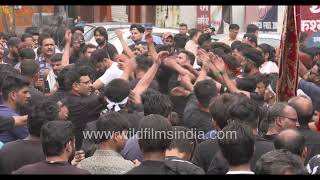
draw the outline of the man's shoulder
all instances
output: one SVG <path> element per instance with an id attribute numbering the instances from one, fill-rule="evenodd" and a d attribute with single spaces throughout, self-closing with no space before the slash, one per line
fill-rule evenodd
<path id="1" fill-rule="evenodd" d="M 12 109 L 2 104 L 1 106 L 0 104 L 0 115 L 4 117 L 9 117 L 16 116 L 19 114 Z"/>
<path id="2" fill-rule="evenodd" d="M 12 172 L 12 174 L 23 174 L 28 173 L 32 174 L 37 172 L 38 170 L 39 172 L 39 167 L 41 167 L 43 163 L 44 162 L 37 162 L 39 163 L 30 164 L 23 166 L 15 171 Z"/>

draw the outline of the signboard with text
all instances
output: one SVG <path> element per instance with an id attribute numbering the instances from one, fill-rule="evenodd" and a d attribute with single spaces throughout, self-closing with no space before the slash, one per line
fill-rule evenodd
<path id="1" fill-rule="evenodd" d="M 301 32 L 306 32 L 308 35 L 307 42 L 307 46 L 310 47 L 320 46 L 320 5 L 313 5 L 311 6 L 300 6 L 301 20 Z"/>
<path id="2" fill-rule="evenodd" d="M 278 7 L 276 6 L 246 6 L 245 9 L 245 19 L 244 28 L 242 29 L 246 30 L 247 25 L 250 24 L 254 24 L 258 26 L 259 27 L 259 31 L 268 32 L 276 32 L 278 27 Z"/>
<path id="3" fill-rule="evenodd" d="M 197 6 L 197 29 L 203 30 L 205 28 L 211 27 L 215 27 L 216 30 L 218 30 L 220 26 L 222 17 L 222 6 L 207 6 L 203 5 L 205 6 Z"/>

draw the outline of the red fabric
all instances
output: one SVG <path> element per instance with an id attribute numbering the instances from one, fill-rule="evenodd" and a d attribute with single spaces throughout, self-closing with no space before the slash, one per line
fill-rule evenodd
<path id="1" fill-rule="evenodd" d="M 241 74 L 240 70 L 235 69 L 231 67 L 225 63 L 225 68 L 230 71 L 232 72 L 237 76 Z"/>
<path id="2" fill-rule="evenodd" d="M 300 19 L 296 15 L 296 10 L 295 6 L 288 6 L 285 14 L 280 47 L 280 53 L 279 80 L 277 86 L 277 101 L 288 101 L 292 97 L 296 95 L 298 75 L 298 66 L 299 62 L 298 47 L 298 32 L 301 27 L 297 27 L 297 21 Z"/>

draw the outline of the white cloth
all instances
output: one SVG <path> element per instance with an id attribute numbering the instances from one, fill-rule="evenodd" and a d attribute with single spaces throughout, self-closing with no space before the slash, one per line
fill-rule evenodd
<path id="1" fill-rule="evenodd" d="M 105 86 L 111 81 L 114 79 L 120 78 L 123 73 L 123 71 L 118 68 L 118 63 L 114 62 L 112 64 L 99 79 L 104 85 Z"/>
<path id="2" fill-rule="evenodd" d="M 254 174 L 254 172 L 250 171 L 229 171 L 225 174 Z"/>
<path id="3" fill-rule="evenodd" d="M 279 69 L 277 65 L 275 65 L 277 64 L 271 61 L 266 61 L 268 62 L 265 62 L 261 65 L 259 69 L 260 73 L 264 74 L 263 73 L 269 74 L 272 73 L 279 73 Z"/>
<path id="4" fill-rule="evenodd" d="M 121 101 L 122 102 L 116 102 L 118 103 L 110 101 L 107 97 L 106 100 L 108 104 L 107 106 L 109 111 L 110 110 L 114 107 L 114 111 L 117 112 L 121 110 L 120 106 L 118 105 L 123 105 L 127 103 L 128 99 L 128 97 L 126 97 L 126 98 Z"/>
<path id="5" fill-rule="evenodd" d="M 50 69 L 48 75 L 47 74 L 47 78 L 46 80 L 48 81 L 50 92 L 53 92 L 55 88 L 56 83 L 57 83 L 56 79 L 56 75 L 54 73 L 52 69 Z"/>

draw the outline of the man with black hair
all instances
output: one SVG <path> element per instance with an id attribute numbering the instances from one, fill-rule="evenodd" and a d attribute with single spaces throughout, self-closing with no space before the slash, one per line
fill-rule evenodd
<path id="1" fill-rule="evenodd" d="M 21 41 L 24 42 L 32 44 L 32 48 L 34 48 L 34 43 L 32 35 L 28 33 L 24 33 L 26 34 L 22 34 L 21 37 Z"/>
<path id="2" fill-rule="evenodd" d="M 183 118 L 183 122 L 184 126 L 185 126 L 196 131 L 196 132 L 200 133 L 200 132 L 205 134 L 209 131 L 213 129 L 212 125 L 212 121 L 211 117 L 209 113 L 209 106 L 210 100 L 218 94 L 215 82 L 212 80 L 202 80 L 204 81 L 199 81 L 195 84 L 194 89 L 194 94 L 189 95 L 188 99 L 189 99 L 184 111 Z"/>
<path id="3" fill-rule="evenodd" d="M 314 156 L 320 153 L 320 135 L 316 132 L 312 131 L 309 127 L 309 122 L 312 120 L 314 111 L 312 103 L 312 101 L 306 98 L 302 97 L 292 97 L 288 102 L 288 104 L 292 106 L 296 111 L 298 116 L 298 120 L 299 124 L 298 131 L 304 136 L 306 145 L 308 149 L 307 154 L 307 156 L 305 160 L 305 164 Z"/>
<path id="4" fill-rule="evenodd" d="M 262 175 L 300 175 L 302 174 L 307 175 L 308 173 L 301 160 L 299 156 L 294 154 L 287 150 L 283 149 L 278 149 L 280 150 L 275 150 L 267 153 L 262 156 L 257 162 L 256 167 L 254 171 L 255 174 Z"/>
<path id="5" fill-rule="evenodd" d="M 89 172 L 85 170 L 80 169 L 74 166 L 69 164 L 68 159 L 75 154 L 75 149 L 74 145 L 75 141 L 72 124 L 70 121 L 51 121 L 42 126 L 40 135 L 42 146 L 43 152 L 47 160 L 36 163 L 24 166 L 13 172 L 13 174 L 89 174 Z"/>
<path id="6" fill-rule="evenodd" d="M 85 44 L 84 36 L 82 34 L 76 33 L 74 34 L 72 34 L 71 39 L 71 45 L 69 61 L 70 63 L 74 63 L 78 62 L 81 56 L 81 50 L 82 48 Z"/>
<path id="7" fill-rule="evenodd" d="M 205 34 L 201 34 L 199 37 L 198 41 L 199 47 L 207 51 L 208 53 L 211 46 L 212 42 L 211 41 L 211 35 L 207 33 L 203 33 Z"/>
<path id="8" fill-rule="evenodd" d="M 76 149 L 78 150 L 81 146 L 83 138 L 83 131 L 87 123 L 98 119 L 100 113 L 105 106 L 105 101 L 98 96 L 91 93 L 92 89 L 91 76 L 92 75 L 89 67 L 81 66 L 77 67 L 75 66 L 67 72 L 65 82 L 66 91 L 68 91 L 63 100 L 65 104 L 69 110 L 69 120 L 73 123 L 75 131 L 76 139 Z"/>
<path id="9" fill-rule="evenodd" d="M 189 129 L 184 127 L 178 126 L 174 126 L 173 129 L 172 133 L 175 135 L 171 142 L 169 147 L 166 151 L 165 155 L 165 159 L 166 165 L 170 167 L 170 169 L 178 174 L 205 174 L 205 172 L 199 167 L 195 165 L 190 162 L 191 158 L 197 143 L 196 138 L 192 135 L 194 135 L 192 131 Z M 191 139 L 187 139 L 191 136 L 192 137 Z"/>
<path id="10" fill-rule="evenodd" d="M 254 136 L 250 127 L 242 123 L 235 121 L 231 121 L 227 126 L 222 129 L 222 133 L 226 135 L 218 139 L 218 143 L 220 147 L 223 157 L 228 161 L 229 165 L 229 171 L 225 174 L 254 174 L 250 169 L 250 161 L 253 155 L 254 151 Z M 226 137 L 228 132 L 230 136 L 231 131 L 231 137 Z"/>
<path id="11" fill-rule="evenodd" d="M 305 162 L 307 154 L 307 148 L 305 143 L 306 143 L 304 136 L 296 130 L 291 129 L 287 129 L 280 132 L 275 139 L 274 143 L 275 149 L 284 149 L 288 150 L 292 153 L 301 157 L 302 162 Z"/>
<path id="12" fill-rule="evenodd" d="M 251 170 L 254 170 L 255 165 L 257 160 L 261 157 L 261 155 L 274 149 L 273 143 L 269 142 L 263 138 L 258 135 L 258 126 L 259 120 L 260 110 L 257 104 L 251 99 L 243 95 L 239 95 L 237 99 L 230 104 L 227 110 L 227 115 L 230 119 L 238 121 L 243 124 L 248 125 L 253 133 L 254 137 L 254 141 L 255 151 L 252 156 L 250 160 L 250 164 Z M 218 152 L 214 158 L 215 158 L 211 163 L 209 169 L 209 173 L 215 173 L 220 167 L 222 171 L 218 172 L 220 173 L 228 171 L 228 166 L 224 159 L 220 157 L 221 156 Z"/>
<path id="13" fill-rule="evenodd" d="M 82 54 L 81 56 L 83 59 L 90 60 L 91 56 L 91 55 L 97 48 L 96 46 L 90 43 L 89 44 L 85 44 L 82 49 L 81 52 L 82 50 Z"/>
<path id="14" fill-rule="evenodd" d="M 4 146 L 0 151 L 0 174 L 9 174 L 13 171 L 25 165 L 39 162 L 45 160 L 45 156 L 44 156 L 41 144 L 40 137 L 40 133 L 42 125 L 43 125 L 50 121 L 57 120 L 58 114 L 58 105 L 54 102 L 47 99 L 43 99 L 32 105 L 30 109 L 29 109 L 27 122 L 28 124 L 29 135 L 26 139 L 10 142 L 4 145 Z"/>
<path id="15" fill-rule="evenodd" d="M 130 161 L 124 159 L 119 153 L 124 147 L 126 143 L 127 139 L 127 132 L 129 129 L 129 123 L 124 116 L 117 112 L 110 112 L 103 115 L 98 119 L 97 124 L 97 132 L 105 132 L 109 136 L 103 137 L 100 140 L 99 149 L 96 150 L 94 154 L 90 157 L 81 161 L 78 166 L 79 168 L 84 169 L 88 171 L 92 174 L 122 174 L 126 173 L 133 168 L 133 163 Z"/>
<path id="16" fill-rule="evenodd" d="M 179 26 L 179 34 L 186 36 L 188 31 L 188 25 L 185 23 L 180 23 Z"/>
<path id="17" fill-rule="evenodd" d="M 8 39 L 8 35 L 2 32 L 0 32 L 0 43 L 6 50 L 7 48 L 7 42 L 9 38 Z"/>
<path id="18" fill-rule="evenodd" d="M 81 26 L 76 26 L 72 28 L 71 31 L 72 34 L 79 33 L 77 34 L 82 34 L 83 36 L 84 30 L 85 29 Z"/>
<path id="19" fill-rule="evenodd" d="M 228 112 L 228 108 L 237 97 L 237 96 L 231 94 L 225 93 L 221 95 L 213 98 L 209 106 L 209 110 L 211 115 L 213 119 L 213 123 L 216 130 L 216 131 L 220 131 L 227 125 L 227 121 L 229 118 Z M 192 162 L 196 165 L 200 167 L 206 172 L 207 172 L 211 162 L 215 155 L 220 149 L 218 144 L 218 140 L 216 136 L 212 136 L 212 137 L 197 145 L 193 157 Z"/>
<path id="20" fill-rule="evenodd" d="M 93 88 L 95 89 L 99 89 L 105 86 L 111 81 L 114 79 L 119 78 L 120 78 L 123 73 L 123 71 L 118 68 L 118 63 L 111 60 L 109 55 L 105 50 L 101 49 L 98 49 L 92 53 L 91 57 L 91 61 L 99 75 L 99 79 L 96 80 L 93 84 Z"/>
<path id="21" fill-rule="evenodd" d="M 192 52 L 196 57 L 197 55 L 197 50 L 199 46 L 198 42 L 199 38 L 202 33 L 200 30 L 194 28 L 189 30 L 189 34 L 190 40 L 188 41 L 187 42 L 185 46 L 185 50 Z"/>
<path id="22" fill-rule="evenodd" d="M 187 36 L 185 35 L 180 34 L 176 34 L 174 37 L 175 51 L 177 53 L 181 52 L 180 51 L 180 50 L 184 50 L 186 44 L 188 40 Z"/>
<path id="23" fill-rule="evenodd" d="M 141 131 L 139 134 L 139 145 L 143 153 L 143 160 L 140 165 L 134 168 L 127 173 L 128 174 L 176 174 L 171 172 L 164 161 L 165 157 L 165 153 L 166 149 L 170 146 L 171 140 L 168 135 L 171 130 L 172 132 L 172 127 L 170 123 L 167 119 L 162 116 L 158 115 L 153 115 L 153 114 L 144 117 L 141 121 L 139 128 Z M 150 137 L 152 131 L 158 134 L 153 137 Z"/>
<path id="24" fill-rule="evenodd" d="M 2 91 L 1 89 L 3 99 L 3 103 L 0 107 L 0 116 L 7 117 L 18 116 L 20 108 L 21 108 L 26 105 L 30 97 L 30 94 L 28 86 L 29 86 L 29 82 L 21 77 L 13 76 L 8 76 L 5 80 L 2 85 Z M 20 139 L 24 139 L 29 133 L 28 134 L 28 129 L 25 127 L 17 127 L 10 130 L 0 133 L 0 141 L 4 143 L 10 142 L 13 141 Z"/>
<path id="25" fill-rule="evenodd" d="M 249 33 L 245 33 L 247 34 L 244 34 L 243 38 L 242 43 L 245 43 L 249 45 L 254 48 L 256 48 L 258 45 L 257 36 L 255 34 Z"/>
<path id="26" fill-rule="evenodd" d="M 97 27 L 94 31 L 94 36 L 96 41 L 98 45 L 97 49 L 103 49 L 105 50 L 108 55 L 109 53 L 110 59 L 112 59 L 114 62 L 116 56 L 119 53 L 115 47 L 115 46 L 108 42 L 108 34 L 105 28 L 103 27 Z"/>
<path id="27" fill-rule="evenodd" d="M 222 42 L 230 46 L 231 46 L 231 44 L 235 41 L 240 39 L 237 38 L 238 32 L 239 34 L 239 29 L 240 29 L 239 25 L 235 24 L 230 24 L 229 29 L 229 33 L 228 37 L 224 38 L 219 40 L 219 42 Z"/>
<path id="28" fill-rule="evenodd" d="M 31 48 L 21 48 L 23 49 L 19 49 L 18 54 L 19 52 L 19 63 L 18 63 L 13 67 L 16 69 L 20 70 L 21 62 L 25 61 L 26 60 L 35 60 L 35 55 L 36 57 L 34 50 Z"/>
<path id="29" fill-rule="evenodd" d="M 18 47 L 21 42 L 21 39 L 16 37 L 13 37 L 9 39 L 7 45 L 8 46 L 9 54 L 3 58 L 3 62 L 7 63 L 13 66 L 14 67 L 19 61 Z"/>
<path id="30" fill-rule="evenodd" d="M 146 42 L 142 42 L 143 37 L 144 35 L 145 29 L 146 28 L 139 24 L 133 24 L 130 26 L 131 40 L 135 43 L 129 46 L 129 47 L 132 51 L 135 46 L 135 45 L 139 45 L 140 44 L 144 46 L 146 45 Z"/>
<path id="31" fill-rule="evenodd" d="M 253 24 L 248 24 L 246 29 L 246 33 L 250 33 L 256 35 L 254 36 L 258 37 L 259 29 L 259 27 L 257 25 Z"/>

